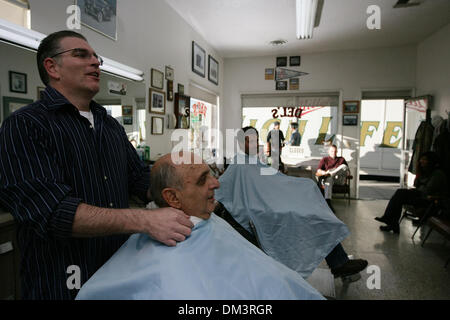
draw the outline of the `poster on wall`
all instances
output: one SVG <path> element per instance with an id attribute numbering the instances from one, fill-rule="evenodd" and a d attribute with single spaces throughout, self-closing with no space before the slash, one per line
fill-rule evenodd
<path id="1" fill-rule="evenodd" d="M 81 23 L 85 26 L 102 34 L 114 40 L 117 40 L 117 0 L 76 0 L 75 4 L 79 6 L 81 13 Z"/>
<path id="2" fill-rule="evenodd" d="M 108 81 L 107 83 L 108 89 L 108 93 L 111 95 L 122 95 L 122 96 L 126 95 L 127 91 L 127 87 L 126 84 L 113 81 Z"/>

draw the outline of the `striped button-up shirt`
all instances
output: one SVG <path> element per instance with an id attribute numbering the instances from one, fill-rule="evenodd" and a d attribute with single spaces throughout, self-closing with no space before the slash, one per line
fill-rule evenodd
<path id="1" fill-rule="evenodd" d="M 76 283 L 76 271 L 78 266 L 82 285 L 126 240 L 128 235 L 88 238 L 72 238 L 72 229 L 75 213 L 80 202 L 99 207 L 112 208 L 128 208 L 130 192 L 144 200 L 150 183 L 150 168 L 141 162 L 134 148 L 128 140 L 124 128 L 99 105 L 93 101 L 90 105 L 94 118 L 94 126 L 63 96 L 53 88 L 47 86 L 43 99 L 20 109 L 5 120 L 0 130 L 0 204 L 12 214 L 18 226 L 18 240 L 21 253 L 21 290 L 23 299 L 74 299 L 78 289 L 71 289 Z"/>

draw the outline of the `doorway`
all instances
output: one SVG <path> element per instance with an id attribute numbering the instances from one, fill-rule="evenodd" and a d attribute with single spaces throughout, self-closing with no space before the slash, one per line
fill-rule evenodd
<path id="1" fill-rule="evenodd" d="M 403 138 L 404 104 L 404 99 L 375 99 L 365 100 L 361 100 L 361 120 L 360 143 L 360 172 L 359 195 L 359 199 L 390 199 L 395 191 L 399 187 L 401 171 L 400 171 L 402 154 Z"/>

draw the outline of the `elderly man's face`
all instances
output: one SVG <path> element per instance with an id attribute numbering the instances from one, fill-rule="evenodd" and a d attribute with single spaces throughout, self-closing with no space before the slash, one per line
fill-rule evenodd
<path id="1" fill-rule="evenodd" d="M 203 164 L 184 165 L 180 168 L 184 183 L 183 188 L 181 191 L 181 210 L 190 215 L 197 216 L 203 219 L 208 219 L 215 208 L 216 204 L 216 201 L 214 197 L 214 190 L 220 187 L 220 185 L 217 179 L 211 175 L 209 166 L 203 163 Z"/>

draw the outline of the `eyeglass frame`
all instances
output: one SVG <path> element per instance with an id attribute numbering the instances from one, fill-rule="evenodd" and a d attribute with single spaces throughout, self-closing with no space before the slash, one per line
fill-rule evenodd
<path id="1" fill-rule="evenodd" d="M 98 61 L 100 66 L 102 66 L 104 62 L 104 60 L 94 52 L 94 53 L 89 52 L 89 50 L 84 48 L 73 48 L 55 54 L 48 58 L 53 58 L 58 55 L 68 52 L 77 50 L 81 50 L 86 52 L 89 53 L 90 57 L 89 57 L 90 59 L 93 55 Z"/>

